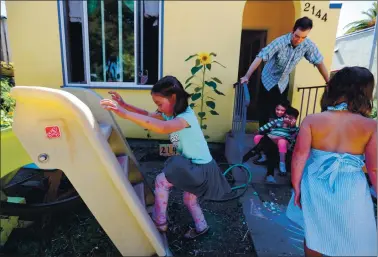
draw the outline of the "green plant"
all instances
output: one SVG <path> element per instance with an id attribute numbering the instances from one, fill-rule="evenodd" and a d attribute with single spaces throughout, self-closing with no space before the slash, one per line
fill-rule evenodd
<path id="1" fill-rule="evenodd" d="M 371 118 L 376 119 L 377 117 L 377 99 L 374 99 L 373 102 L 373 107 L 372 111 L 370 115 Z"/>
<path id="2" fill-rule="evenodd" d="M 1 111 L 0 109 L 1 120 L 0 125 L 1 129 L 6 128 L 11 126 L 13 121 L 13 113 L 15 106 L 15 101 L 10 95 L 10 91 L 12 87 L 12 85 L 7 78 L 1 78 L 0 80 L 1 92 Z"/>
<path id="3" fill-rule="evenodd" d="M 375 26 L 378 8 L 377 3 L 375 2 L 373 2 L 371 7 L 366 11 L 363 11 L 362 14 L 366 16 L 365 19 L 355 21 L 348 24 L 343 28 L 349 28 L 345 33 L 345 34 L 349 34 L 358 31 Z"/>
<path id="4" fill-rule="evenodd" d="M 220 115 L 216 110 L 216 100 L 210 96 L 210 93 L 216 93 L 214 94 L 225 96 L 225 94 L 218 90 L 218 84 L 222 84 L 221 80 L 215 77 L 208 76 L 213 64 L 216 64 L 224 68 L 227 68 L 212 58 L 218 56 L 213 52 L 211 53 L 200 53 L 189 56 L 185 61 L 188 61 L 195 57 L 195 65 L 191 69 L 191 76 L 186 79 L 185 84 L 185 89 L 192 87 L 194 87 L 193 94 L 192 92 L 190 107 L 192 108 L 199 107 L 198 116 L 200 119 L 200 125 L 202 130 L 206 130 L 208 126 L 204 123 L 207 118 L 207 113 L 210 113 L 212 115 Z M 204 135 L 206 139 L 210 138 L 208 135 Z M 196 105 L 197 101 L 200 101 L 199 105 Z M 195 75 L 201 71 L 200 75 Z"/>

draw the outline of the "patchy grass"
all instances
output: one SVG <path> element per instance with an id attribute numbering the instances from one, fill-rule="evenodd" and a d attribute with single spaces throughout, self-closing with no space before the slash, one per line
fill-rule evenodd
<path id="1" fill-rule="evenodd" d="M 1 251 L 2 256 L 41 256 L 48 257 L 57 256 L 61 257 L 66 256 L 122 256 L 88 209 L 84 205 L 79 208 L 62 213 L 53 214 L 51 225 L 43 229 L 39 221 L 27 229 L 16 229 L 11 235 L 6 245 Z M 176 256 L 210 256 L 214 255 L 225 256 L 256 256 L 256 254 L 240 204 L 238 199 L 222 203 L 210 202 L 202 202 L 201 206 L 210 227 L 208 234 L 195 240 L 187 241 L 182 237 L 189 226 L 193 226 L 192 218 L 183 203 L 182 194 L 179 190 L 173 189 L 170 195 L 168 214 L 169 218 L 169 228 L 167 235 L 171 251 Z M 156 175 L 160 173 L 165 158 L 159 157 L 156 148 L 146 150 L 147 149 L 133 149 L 145 170 L 147 182 L 152 184 Z M 225 162 L 223 151 L 213 153 L 214 158 L 219 162 Z"/>

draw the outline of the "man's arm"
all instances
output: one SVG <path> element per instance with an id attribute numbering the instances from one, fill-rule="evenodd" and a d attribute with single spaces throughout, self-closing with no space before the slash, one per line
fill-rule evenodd
<path id="1" fill-rule="evenodd" d="M 316 66 L 326 83 L 330 82 L 329 81 L 329 77 L 328 72 L 324 64 L 323 59 L 324 59 L 316 45 L 312 42 L 310 42 L 310 47 L 307 51 L 304 56 L 310 63 Z"/>
<path id="2" fill-rule="evenodd" d="M 255 70 L 258 68 L 262 61 L 262 58 L 258 57 L 256 57 L 250 66 L 247 72 L 244 77 L 241 78 L 241 83 L 249 82 L 248 81 L 249 79 Z"/>
<path id="3" fill-rule="evenodd" d="M 266 62 L 267 61 L 272 58 L 277 51 L 282 47 L 285 35 L 280 37 L 274 40 L 260 51 L 250 66 L 245 76 L 240 79 L 241 83 L 248 82 L 249 79 L 255 70 L 258 68 L 262 61 Z"/>
<path id="4" fill-rule="evenodd" d="M 326 83 L 328 84 L 329 80 L 329 75 L 327 70 L 323 62 L 322 62 L 318 64 L 316 64 L 316 66 Z"/>

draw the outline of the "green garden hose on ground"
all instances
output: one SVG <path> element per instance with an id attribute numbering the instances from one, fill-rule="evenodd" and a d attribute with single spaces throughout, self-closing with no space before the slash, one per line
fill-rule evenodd
<path id="1" fill-rule="evenodd" d="M 247 166 L 243 164 L 233 164 L 223 163 L 219 163 L 219 165 L 225 164 L 230 165 L 232 165 L 228 168 L 226 170 L 223 174 L 225 177 L 233 168 L 240 167 L 242 170 L 243 168 L 245 172 L 248 177 L 247 182 L 244 184 L 232 187 L 231 188 L 234 193 L 236 191 L 234 190 L 243 189 L 243 191 L 238 194 L 237 194 L 234 196 L 220 200 L 207 200 L 205 201 L 218 202 L 224 202 L 236 199 L 244 195 L 245 193 L 248 189 L 248 185 L 251 183 L 252 179 L 252 174 L 248 166 Z"/>

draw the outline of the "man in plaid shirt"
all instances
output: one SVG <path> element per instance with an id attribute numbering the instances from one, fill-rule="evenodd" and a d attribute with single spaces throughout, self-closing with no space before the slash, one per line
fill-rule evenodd
<path id="1" fill-rule="evenodd" d="M 296 21 L 292 32 L 281 36 L 277 38 L 260 51 L 250 66 L 245 76 L 240 79 L 241 84 L 248 81 L 253 72 L 258 68 L 262 61 L 267 62 L 262 72 L 262 83 L 264 88 L 259 95 L 260 103 L 260 114 L 259 123 L 260 127 L 267 123 L 275 107 L 282 97 L 287 97 L 289 78 L 290 74 L 300 60 L 304 57 L 312 64 L 316 66 L 326 83 L 328 83 L 329 77 L 328 72 L 323 62 L 323 57 L 314 43 L 307 37 L 311 30 L 313 25 L 312 20 L 307 17 L 302 17 Z"/>

